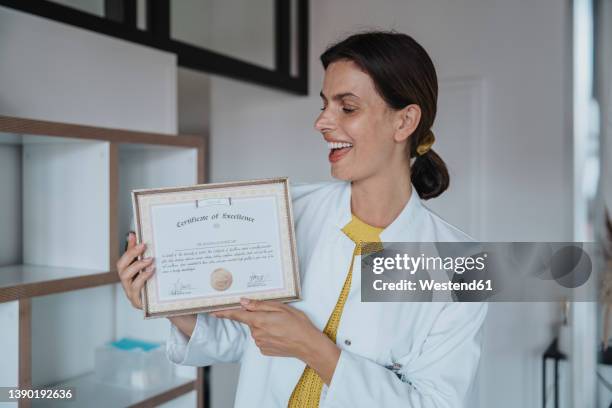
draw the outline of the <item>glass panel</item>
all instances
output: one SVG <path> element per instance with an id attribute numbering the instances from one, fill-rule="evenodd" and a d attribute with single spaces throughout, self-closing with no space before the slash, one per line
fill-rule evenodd
<path id="1" fill-rule="evenodd" d="M 299 68 L 299 59 L 298 52 L 299 48 L 298 17 L 298 4 L 297 0 L 290 0 L 291 20 L 290 26 L 291 30 L 290 35 L 291 33 L 290 47 L 291 51 L 290 68 L 290 75 L 293 77 L 297 77 L 300 75 Z"/>
<path id="2" fill-rule="evenodd" d="M 598 306 L 597 323 L 597 334 L 584 333 L 594 338 L 593 343 L 601 338 L 600 343 L 596 345 L 599 352 L 599 359 L 597 367 L 597 397 L 596 406 L 607 407 L 612 405 L 612 294 L 612 118 L 612 2 L 603 0 L 594 1 L 592 13 L 595 34 L 592 45 L 596 63 L 594 80 L 595 92 L 599 106 L 599 157 L 601 161 L 601 173 L 599 181 L 599 190 L 593 216 L 595 236 L 601 242 L 603 258 L 603 275 L 601 293 L 601 301 Z"/>
<path id="3" fill-rule="evenodd" d="M 275 68 L 275 33 L 274 0 L 176 0 L 171 2 L 171 35 L 173 39 L 271 69 Z"/>
<path id="4" fill-rule="evenodd" d="M 104 0 L 50 0 L 51 2 L 56 3 L 86 12 L 92 14 L 102 17 L 106 16 L 105 15 L 104 6 Z"/>
<path id="5" fill-rule="evenodd" d="M 137 0 L 137 28 L 141 30 L 146 30 L 147 28 L 146 20 L 147 6 L 146 0 Z"/>
<path id="6" fill-rule="evenodd" d="M 594 76 L 594 17 L 592 0 L 574 0 L 572 4 L 572 18 L 571 27 L 573 31 L 572 43 L 573 63 L 573 141 L 574 189 L 574 240 L 579 241 L 590 241 L 597 239 L 602 226 L 601 203 L 596 202 L 602 194 L 598 191 L 600 172 L 599 119 L 599 108 L 593 94 Z M 571 373 L 570 398 L 561 399 L 562 406 L 582 406 L 587 407 L 608 406 L 609 402 L 605 404 L 596 404 L 595 392 L 598 381 L 597 377 L 602 375 L 597 359 L 597 351 L 599 346 L 597 304 L 588 302 L 574 302 L 569 326 L 572 331 L 570 353 Z M 593 259 L 595 270 L 601 270 L 603 259 Z"/>

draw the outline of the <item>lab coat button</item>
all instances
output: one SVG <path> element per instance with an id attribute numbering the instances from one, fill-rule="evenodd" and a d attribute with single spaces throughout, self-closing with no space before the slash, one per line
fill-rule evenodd
<path id="1" fill-rule="evenodd" d="M 345 345 L 350 346 L 351 344 L 351 340 L 349 339 L 347 339 L 344 341 Z"/>

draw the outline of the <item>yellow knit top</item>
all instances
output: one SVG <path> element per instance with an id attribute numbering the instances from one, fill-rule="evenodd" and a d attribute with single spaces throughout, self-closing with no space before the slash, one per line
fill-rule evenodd
<path id="1" fill-rule="evenodd" d="M 356 255 L 373 252 L 381 248 L 380 234 L 383 230 L 383 228 L 374 227 L 362 221 L 353 214 L 351 220 L 342 230 L 356 245 L 353 254 L 351 264 L 337 302 L 323 331 L 335 344 L 336 336 L 345 303 L 348 296 L 351 285 L 353 265 Z M 306 366 L 289 399 L 288 408 L 305 408 L 318 407 L 321 393 L 323 385 L 323 381 L 313 368 Z"/>

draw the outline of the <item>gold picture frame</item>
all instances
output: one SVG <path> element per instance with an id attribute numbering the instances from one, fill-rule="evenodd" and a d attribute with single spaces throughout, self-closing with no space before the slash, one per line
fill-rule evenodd
<path id="1" fill-rule="evenodd" d="M 240 297 L 287 302 L 301 299 L 301 290 L 289 182 L 287 177 L 204 184 L 180 187 L 133 190 L 132 197 L 137 242 L 148 244 L 142 258 L 153 257 L 156 272 L 146 283 L 142 291 L 143 309 L 145 319 L 198 313 L 240 307 Z"/>

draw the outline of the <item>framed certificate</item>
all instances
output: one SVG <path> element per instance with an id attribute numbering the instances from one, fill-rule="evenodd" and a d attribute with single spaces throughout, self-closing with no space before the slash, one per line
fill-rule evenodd
<path id="1" fill-rule="evenodd" d="M 240 307 L 240 297 L 288 302 L 300 298 L 300 284 L 288 178 L 276 178 L 248 181 L 206 184 L 186 187 L 134 190 L 132 195 L 137 241 L 148 244 L 143 257 L 153 257 L 157 272 L 146 283 L 142 294 L 145 319 Z"/>

